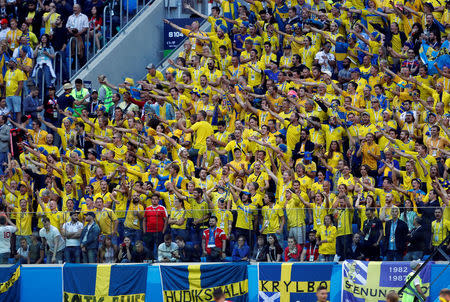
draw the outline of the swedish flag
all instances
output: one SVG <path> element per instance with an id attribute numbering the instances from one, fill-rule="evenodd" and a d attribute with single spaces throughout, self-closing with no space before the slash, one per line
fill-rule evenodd
<path id="1" fill-rule="evenodd" d="M 19 264 L 12 265 L 14 266 L 4 268 L 0 268 L 0 301 L 20 301 L 20 289 L 21 273 Z"/>
<path id="2" fill-rule="evenodd" d="M 224 264 L 209 264 L 170 266 L 161 265 L 160 267 L 163 289 L 164 301 L 168 302 L 199 301 L 212 301 L 214 289 L 221 287 L 226 296 L 227 300 L 239 302 L 244 302 L 248 301 L 248 284 L 247 265 L 244 263 L 228 263 Z"/>
<path id="3" fill-rule="evenodd" d="M 285 263 L 259 263 L 259 301 L 264 302 L 272 301 L 274 302 L 305 301 L 316 301 L 316 291 L 321 286 L 325 287 L 329 290 L 333 264 L 328 263 L 320 264 L 294 263 L 289 262 Z"/>
<path id="4" fill-rule="evenodd" d="M 64 289 L 64 302 L 81 301 L 95 301 L 112 302 L 125 301 L 144 302 L 146 293 L 147 269 L 148 265 L 117 265 L 103 264 L 95 265 L 65 264 L 63 269 Z"/>

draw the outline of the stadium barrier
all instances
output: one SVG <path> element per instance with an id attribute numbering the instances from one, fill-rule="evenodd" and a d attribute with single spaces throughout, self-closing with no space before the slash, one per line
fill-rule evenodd
<path id="1" fill-rule="evenodd" d="M 21 268 L 21 295 L 20 302 L 49 301 L 63 301 L 63 265 L 23 265 Z M 336 302 L 341 301 L 342 279 L 342 264 L 336 263 L 297 263 L 293 264 L 289 263 L 269 264 L 273 272 L 287 269 L 283 266 L 295 265 L 295 269 L 291 272 L 291 277 L 294 278 L 294 272 L 298 270 L 314 272 L 315 278 L 329 280 L 330 288 L 330 302 Z M 145 301 L 158 302 L 163 302 L 163 285 L 161 282 L 161 274 L 160 265 L 155 264 L 151 265 L 149 264 L 147 268 L 146 291 L 146 297 Z M 450 270 L 445 269 L 449 265 L 440 263 L 431 264 L 430 277 L 431 288 L 429 301 L 435 301 L 437 298 L 441 289 L 449 286 L 450 274 Z M 258 264 L 250 264 L 246 267 L 248 278 L 248 301 L 258 301 L 259 289 L 261 289 L 261 281 L 258 283 L 258 277 L 261 278 L 258 274 Z M 197 267 L 206 267 L 210 264 L 197 265 L 181 264 L 168 265 L 173 270 L 180 266 L 180 272 L 184 268 L 190 266 Z M 115 265 L 116 270 L 124 270 L 125 273 L 132 265 Z M 311 292 L 309 296 L 305 296 L 301 301 L 313 301 L 312 287 L 317 287 L 311 285 Z M 381 265 L 394 266 L 400 264 L 396 263 L 381 262 Z M 242 266 L 242 264 L 227 264 L 231 266 Z M 284 282 L 290 282 L 286 276 L 284 276 Z M 331 266 L 331 277 L 330 273 L 329 266 Z M 310 276 L 303 276 L 304 279 Z M 306 283 L 306 292 L 308 286 Z"/>

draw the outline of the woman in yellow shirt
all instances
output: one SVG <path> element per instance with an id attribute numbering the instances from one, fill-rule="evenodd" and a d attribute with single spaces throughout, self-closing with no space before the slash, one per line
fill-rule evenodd
<path id="1" fill-rule="evenodd" d="M 337 141 L 332 141 L 330 144 L 328 153 L 325 154 L 325 158 L 327 159 L 328 165 L 332 167 L 332 168 L 336 168 L 338 164 L 339 161 L 343 159 L 343 155 L 340 151 L 340 149 L 339 145 Z"/>
<path id="2" fill-rule="evenodd" d="M 336 253 L 336 227 L 332 223 L 332 215 L 326 215 L 324 219 L 324 223 L 319 229 L 317 234 L 318 240 L 317 245 L 319 245 L 319 261 L 324 262 L 332 262 Z"/>

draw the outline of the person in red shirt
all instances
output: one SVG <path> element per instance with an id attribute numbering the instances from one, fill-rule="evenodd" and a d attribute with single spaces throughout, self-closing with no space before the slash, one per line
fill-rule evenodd
<path id="1" fill-rule="evenodd" d="M 289 237 L 288 240 L 288 245 L 285 249 L 285 254 L 284 258 L 286 262 L 300 261 L 300 257 L 303 249 L 303 246 L 297 243 L 296 239 L 293 237 Z"/>
<path id="2" fill-rule="evenodd" d="M 165 207 L 159 204 L 159 199 L 158 195 L 153 195 L 151 198 L 151 205 L 146 208 L 144 214 L 143 228 L 144 234 L 143 240 L 150 253 L 150 259 L 157 259 L 153 256 L 155 255 L 155 250 L 163 241 L 163 234 L 165 233 L 167 226 L 168 216 L 167 211 Z"/>
<path id="3" fill-rule="evenodd" d="M 226 256 L 225 252 L 226 248 L 226 241 L 227 237 L 225 233 L 221 228 L 217 228 L 217 217 L 211 216 L 209 220 L 209 228 L 204 230 L 202 238 L 202 244 L 203 256 L 206 256 L 207 262 L 215 262 L 222 261 Z"/>
<path id="4" fill-rule="evenodd" d="M 301 261 L 303 261 L 312 262 L 317 261 L 319 254 L 319 246 L 315 243 L 317 242 L 316 237 L 316 232 L 315 230 L 311 230 L 308 235 L 309 239 L 309 242 L 305 244 L 301 255 Z"/>

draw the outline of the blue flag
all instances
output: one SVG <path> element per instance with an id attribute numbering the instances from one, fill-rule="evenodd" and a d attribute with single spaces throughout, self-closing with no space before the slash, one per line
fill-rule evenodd
<path id="1" fill-rule="evenodd" d="M 213 290 L 217 288 L 222 288 L 227 300 L 239 302 L 248 302 L 248 286 L 247 263 L 226 263 L 224 264 L 208 264 L 169 266 L 160 266 L 161 276 L 163 287 L 163 299 L 165 302 L 174 301 L 213 301 Z"/>
<path id="2" fill-rule="evenodd" d="M 405 283 L 406 277 L 412 271 L 408 262 L 373 262 L 354 260 L 346 260 L 342 266 L 342 289 L 341 300 L 351 302 L 373 302 L 386 301 L 386 296 L 391 290 L 398 291 Z M 419 273 L 422 281 L 422 288 L 427 296 L 429 292 L 431 272 L 431 263 L 427 263 L 429 264 Z"/>
<path id="3" fill-rule="evenodd" d="M 0 301 L 20 301 L 20 289 L 21 275 L 20 266 L 18 263 L 12 266 L 4 268 L 0 268 Z"/>
<path id="4" fill-rule="evenodd" d="M 316 292 L 319 286 L 326 287 L 329 292 L 333 263 L 325 263 L 321 264 L 317 263 L 311 264 L 287 262 L 288 263 L 259 263 L 259 301 L 287 302 L 292 301 L 312 302 L 317 301 Z"/>
<path id="5" fill-rule="evenodd" d="M 423 40 L 421 47 L 419 51 L 420 58 L 424 64 L 428 67 L 428 71 L 430 75 L 436 74 L 437 70 L 434 65 L 435 62 L 441 70 L 445 66 L 450 66 L 450 54 L 449 47 L 450 49 L 450 44 L 448 40 L 447 40 L 441 45 L 440 49 L 436 50 L 434 49 Z"/>
<path id="6" fill-rule="evenodd" d="M 145 265 L 129 265 L 125 266 L 106 264 L 65 264 L 63 269 L 64 289 L 63 302 L 76 301 L 127 301 L 144 302 L 146 293 L 147 271 L 149 266 Z"/>

